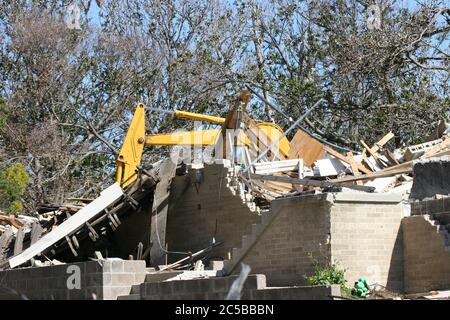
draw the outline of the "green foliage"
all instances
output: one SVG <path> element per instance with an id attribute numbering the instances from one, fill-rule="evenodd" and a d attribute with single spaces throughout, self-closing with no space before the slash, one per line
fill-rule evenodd
<path id="1" fill-rule="evenodd" d="M 8 213 L 20 213 L 23 209 L 23 205 L 20 198 L 24 193 L 27 186 L 29 182 L 29 177 L 23 165 L 21 164 L 14 164 L 5 169 L 0 171 L 0 208 Z"/>
<path id="2" fill-rule="evenodd" d="M 306 277 L 307 281 L 310 285 L 329 285 L 336 284 L 340 285 L 340 287 L 344 289 L 346 284 L 345 275 L 345 270 L 341 270 L 335 263 L 329 264 L 329 263 L 322 265 L 315 263 L 315 271 L 314 276 Z"/>

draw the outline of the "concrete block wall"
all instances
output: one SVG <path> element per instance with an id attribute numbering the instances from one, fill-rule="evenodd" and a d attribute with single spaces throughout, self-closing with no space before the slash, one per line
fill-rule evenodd
<path id="1" fill-rule="evenodd" d="M 450 197 L 447 197 L 439 199 L 434 199 L 419 201 L 415 201 L 411 202 L 411 215 L 433 214 L 444 213 L 450 213 Z"/>
<path id="2" fill-rule="evenodd" d="M 437 224 L 426 215 L 416 215 L 404 219 L 402 225 L 404 238 L 404 258 L 405 272 L 404 276 L 405 292 L 412 293 L 424 292 L 432 290 L 446 289 L 450 288 L 450 247 L 446 246 L 445 240 L 438 224 Z"/>
<path id="3" fill-rule="evenodd" d="M 100 263 L 96 261 L 85 262 L 52 266 L 15 269 L 0 271 L 0 299 L 30 299 L 63 300 L 89 300 L 116 299 L 118 295 L 129 294 L 132 285 L 140 283 L 144 281 L 146 273 L 145 266 L 145 261 L 111 260 L 107 260 Z M 74 271 L 68 268 L 72 266 L 77 266 L 80 271 L 80 289 L 69 289 L 67 284 L 72 282 L 70 277 L 74 275 Z"/>
<path id="4" fill-rule="evenodd" d="M 331 254 L 333 261 L 345 269 L 347 284 L 350 288 L 362 275 L 371 283 L 378 283 L 400 293 L 403 289 L 403 246 L 401 222 L 408 209 L 401 202 L 400 196 L 393 196 L 381 194 L 371 194 L 369 200 L 359 194 L 340 193 L 333 196 L 333 204 L 331 208 Z"/>
<path id="5" fill-rule="evenodd" d="M 237 276 L 231 276 L 229 277 L 218 277 L 203 279 L 182 280 L 159 282 L 146 282 L 141 285 L 140 289 L 141 299 L 146 300 L 159 300 L 163 299 L 174 300 L 180 300 L 184 299 L 191 300 L 223 300 L 226 296 L 233 282 L 236 280 Z M 266 288 L 266 279 L 264 275 L 260 274 L 253 275 L 249 275 L 244 285 L 243 291 L 254 290 L 258 290 Z"/>
<path id="6" fill-rule="evenodd" d="M 314 262 L 334 261 L 345 271 L 346 279 L 350 287 L 361 276 L 366 277 L 370 283 L 377 283 L 397 291 L 403 290 L 403 259 L 401 221 L 406 211 L 400 196 L 373 194 L 368 197 L 360 193 L 338 193 L 301 196 L 275 200 L 283 206 L 279 214 L 269 226 L 244 260 L 252 268 L 252 272 L 263 273 L 267 276 L 267 283 L 272 286 L 305 285 L 307 276 L 314 275 Z"/>
<path id="7" fill-rule="evenodd" d="M 324 262 L 330 259 L 330 250 L 327 245 L 330 229 L 330 202 L 326 201 L 327 194 L 297 197 L 274 200 L 282 203 L 283 207 L 244 260 L 252 269 L 252 272 L 266 274 L 268 285 L 276 286 L 306 285 L 305 276 L 313 275 L 313 259 Z"/>
<path id="8" fill-rule="evenodd" d="M 147 282 L 140 285 L 140 295 L 139 299 L 148 300 L 224 300 L 237 276 L 229 276 L 227 277 L 215 277 L 204 279 L 181 280 L 161 282 Z M 341 295 L 340 287 L 336 285 L 330 286 L 283 287 L 270 288 L 266 286 L 266 277 L 261 274 L 253 274 L 248 276 L 243 288 L 242 295 L 242 300 L 327 300 Z"/>
<path id="9" fill-rule="evenodd" d="M 213 236 L 218 241 L 224 240 L 223 244 L 212 251 L 211 256 L 227 259 L 232 248 L 239 245 L 242 235 L 251 232 L 251 224 L 260 222 L 260 216 L 255 212 L 250 211 L 240 197 L 233 194 L 227 184 L 226 177 L 230 169 L 221 164 L 212 164 L 200 169 L 191 169 L 188 174 L 190 175 L 190 185 L 181 197 L 173 209 L 169 211 L 167 220 L 166 239 L 169 250 L 176 251 L 189 251 L 194 252 L 202 249 L 211 244 Z M 169 263 L 180 259 L 180 255 L 169 255 Z M 200 182 L 196 182 L 197 177 L 204 179 Z M 176 177 L 174 179 L 184 179 L 184 177 Z"/>

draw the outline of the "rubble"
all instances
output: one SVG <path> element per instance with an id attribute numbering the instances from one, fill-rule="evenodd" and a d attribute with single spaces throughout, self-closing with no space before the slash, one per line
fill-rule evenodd
<path id="1" fill-rule="evenodd" d="M 214 240 L 195 252 L 172 252 L 183 256 L 173 263 L 167 263 L 168 250 L 165 242 L 166 222 L 169 210 L 182 195 L 186 188 L 202 181 L 201 165 L 195 162 L 185 163 L 178 158 L 175 162 L 169 159 L 157 161 L 147 170 L 139 166 L 136 173 L 137 179 L 123 190 L 117 183 L 108 188 L 96 199 L 72 198 L 62 205 L 42 204 L 33 216 L 0 214 L 0 270 L 25 266 L 40 267 L 90 259 L 104 260 L 114 256 L 124 258 L 149 261 L 156 273 L 182 271 L 174 280 L 181 280 L 229 275 L 244 258 L 252 243 L 238 252 L 240 258 L 228 263 L 219 271 L 205 271 L 202 260 L 214 247 L 222 245 L 223 241 Z M 446 166 L 450 156 L 450 137 L 447 130 L 436 130 L 442 135 L 433 140 L 422 144 L 391 150 L 386 147 L 395 134 L 389 131 L 371 146 L 361 140 L 360 152 L 348 151 L 344 154 L 338 151 L 323 140 L 309 134 L 298 127 L 303 117 L 292 124 L 289 130 L 271 140 L 241 108 L 233 108 L 224 122 L 223 129 L 243 130 L 250 137 L 255 136 L 258 143 L 235 143 L 234 147 L 239 147 L 239 154 L 235 153 L 231 159 L 219 159 L 233 171 L 233 182 L 242 199 L 256 207 L 259 215 L 266 211 L 262 224 L 270 224 L 275 215 L 271 206 L 272 200 L 294 196 L 332 192 L 354 192 L 386 194 L 401 193 L 405 199 L 423 199 L 430 196 L 444 197 L 449 194 L 450 186 L 445 185 L 448 177 Z M 112 235 L 127 221 L 135 218 L 144 210 L 150 212 L 149 224 L 140 226 L 149 231 L 144 234 L 123 231 L 131 244 L 127 245 L 111 240 Z M 197 170 L 196 181 L 186 180 L 184 185 L 175 187 L 171 184 L 175 175 L 185 175 L 188 170 Z M 289 153 L 276 147 L 288 132 L 297 129 L 289 145 Z M 257 241 L 264 231 L 263 226 L 256 231 L 253 241 Z M 374 292 L 373 297 L 377 298 L 390 296 L 387 292 Z"/>

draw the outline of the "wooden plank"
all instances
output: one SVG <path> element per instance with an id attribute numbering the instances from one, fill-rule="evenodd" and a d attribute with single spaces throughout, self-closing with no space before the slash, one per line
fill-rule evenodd
<path id="1" fill-rule="evenodd" d="M 380 160 L 376 152 L 373 152 L 371 148 L 363 141 L 365 140 L 360 140 L 361 143 L 365 149 L 373 158 L 381 167 L 385 167 L 385 166 Z"/>
<path id="2" fill-rule="evenodd" d="M 377 142 L 374 145 L 370 150 L 371 152 L 376 153 L 390 140 L 394 137 L 394 134 L 391 132 L 389 132 L 382 138 Z"/>
<path id="3" fill-rule="evenodd" d="M 368 174 L 364 174 L 356 177 L 346 177 L 338 179 L 334 179 L 330 181 L 336 183 L 347 182 L 352 182 L 360 180 L 368 180 L 383 177 L 387 177 L 399 174 L 408 173 L 412 171 L 412 164 L 406 162 L 404 167 L 402 163 L 399 167 L 391 170 L 382 170 Z M 391 167 L 387 169 L 394 168 L 392 167 Z"/>
<path id="4" fill-rule="evenodd" d="M 20 254 L 22 252 L 23 248 L 24 230 L 24 228 L 22 227 L 20 228 L 19 228 L 16 234 L 14 246 L 14 255 Z"/>
<path id="5" fill-rule="evenodd" d="M 315 139 L 305 132 L 299 129 L 294 136 L 290 143 L 290 150 L 288 156 L 289 159 L 293 159 L 302 158 L 306 166 L 311 167 L 315 161 L 324 157 L 325 150 L 324 149 L 324 145 Z"/>
<path id="6" fill-rule="evenodd" d="M 302 160 L 300 159 L 297 159 L 293 160 L 283 160 L 279 161 L 267 162 L 255 163 L 254 166 L 255 173 L 262 174 L 276 173 L 278 172 L 298 170 L 302 164 Z"/>
<path id="7" fill-rule="evenodd" d="M 347 158 L 349 159 L 351 168 L 354 176 L 359 176 L 360 174 L 359 170 L 358 169 L 357 164 L 353 156 L 353 154 L 350 150 L 347 154 Z M 358 185 L 362 185 L 362 181 L 358 180 L 357 183 Z"/>
<path id="8" fill-rule="evenodd" d="M 284 192 L 288 192 L 292 190 L 293 188 L 292 184 L 290 183 L 283 182 L 277 181 L 266 181 L 265 184 L 266 185 L 271 188 L 277 191 Z"/>
<path id="9" fill-rule="evenodd" d="M 17 229 L 18 229 L 23 225 L 18 221 L 17 221 L 13 215 L 8 216 L 6 215 L 0 215 L 0 223 L 3 224 L 8 224 L 13 226 Z"/>
<path id="10" fill-rule="evenodd" d="M 317 187 L 323 187 L 321 188 L 338 186 L 340 185 L 334 182 L 326 181 L 321 181 L 309 179 L 299 179 L 288 177 L 283 176 L 283 177 L 279 176 L 265 175 L 250 174 L 250 178 L 259 180 L 268 181 L 277 181 L 300 185 L 305 185 Z M 376 189 L 374 187 L 360 186 L 352 184 L 341 184 L 340 186 L 348 188 L 363 191 L 372 192 Z"/>
<path id="11" fill-rule="evenodd" d="M 384 177 L 391 176 L 399 174 L 408 173 L 412 172 L 414 163 L 418 159 L 405 162 L 398 165 L 387 168 L 374 173 L 361 175 L 357 177 L 346 177 L 338 179 L 330 180 L 336 183 L 347 182 L 351 182 L 359 180 L 368 180 L 380 177 Z M 450 150 L 446 150 L 439 152 L 432 155 L 437 157 L 450 154 Z M 423 155 L 420 159 L 426 159 Z"/>
<path id="12" fill-rule="evenodd" d="M 42 234 L 43 230 L 42 226 L 38 222 L 34 222 L 32 226 L 31 232 L 31 236 L 30 245 L 34 244 L 40 238 Z"/>
<path id="13" fill-rule="evenodd" d="M 11 228 L 9 228 L 1 234 L 0 239 L 0 261 L 6 257 L 6 252 L 11 240 L 14 236 L 14 233 Z"/>
<path id="14" fill-rule="evenodd" d="M 88 221 L 96 216 L 106 208 L 117 200 L 123 195 L 123 191 L 117 182 L 103 191 L 99 197 L 73 215 L 44 236 L 34 244 L 25 250 L 20 254 L 9 259 L 9 264 L 12 269 L 24 263 L 45 250 L 66 236 L 77 230 L 78 228 L 82 226 Z"/>
<path id="15" fill-rule="evenodd" d="M 391 165 L 398 165 L 399 163 L 397 159 L 396 159 L 394 154 L 390 151 L 389 150 L 385 150 L 384 154 L 386 157 L 391 163 Z"/>
<path id="16" fill-rule="evenodd" d="M 350 161 L 347 157 L 343 155 L 331 148 L 326 146 L 324 146 L 324 150 L 329 154 L 336 158 L 345 162 L 351 165 Z M 359 164 L 357 164 L 357 166 L 358 170 L 364 173 L 371 173 L 371 171 Z"/>

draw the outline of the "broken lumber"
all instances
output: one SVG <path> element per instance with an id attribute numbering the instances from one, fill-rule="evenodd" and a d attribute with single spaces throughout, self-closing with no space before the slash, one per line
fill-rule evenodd
<path id="1" fill-rule="evenodd" d="M 250 178 L 257 180 L 276 181 L 285 182 L 293 184 L 311 186 L 324 188 L 327 187 L 334 187 L 339 186 L 361 191 L 372 192 L 376 189 L 373 187 L 362 186 L 351 184 L 338 184 L 334 182 L 327 181 L 323 181 L 308 179 L 298 179 L 289 177 L 277 176 L 266 175 L 250 174 Z"/>
<path id="2" fill-rule="evenodd" d="M 21 253 L 9 259 L 9 264 L 12 269 L 26 262 L 63 238 L 69 235 L 83 225 L 121 197 L 123 195 L 123 191 L 117 182 L 103 191 L 102 191 L 100 197 L 99 197 L 77 212 L 77 213 L 66 220 L 44 236 L 31 246 Z"/>
<path id="3" fill-rule="evenodd" d="M 333 149 L 326 146 L 324 146 L 324 150 L 329 154 L 338 159 L 345 162 L 350 165 L 351 165 L 351 161 L 345 156 L 334 150 Z M 357 164 L 357 167 L 359 171 L 366 173 L 371 173 L 371 171 L 360 164 Z"/>
<path id="4" fill-rule="evenodd" d="M 347 158 L 349 159 L 351 168 L 354 176 L 359 176 L 360 174 L 357 164 L 353 156 L 353 154 L 350 150 L 347 154 Z M 359 185 L 362 185 L 362 181 L 358 180 L 356 183 Z"/>
<path id="5" fill-rule="evenodd" d="M 330 180 L 335 183 L 348 182 L 352 182 L 360 180 L 368 180 L 377 178 L 381 177 L 385 177 L 412 172 L 413 168 L 413 164 L 416 159 L 393 166 L 384 169 L 377 172 L 362 175 L 355 177 L 346 177 Z M 440 152 L 432 154 L 432 155 L 425 158 L 426 154 L 418 159 L 423 159 L 428 158 L 432 156 L 437 157 L 450 154 L 450 150 L 445 150 Z M 440 150 L 444 149 L 441 145 Z"/>

